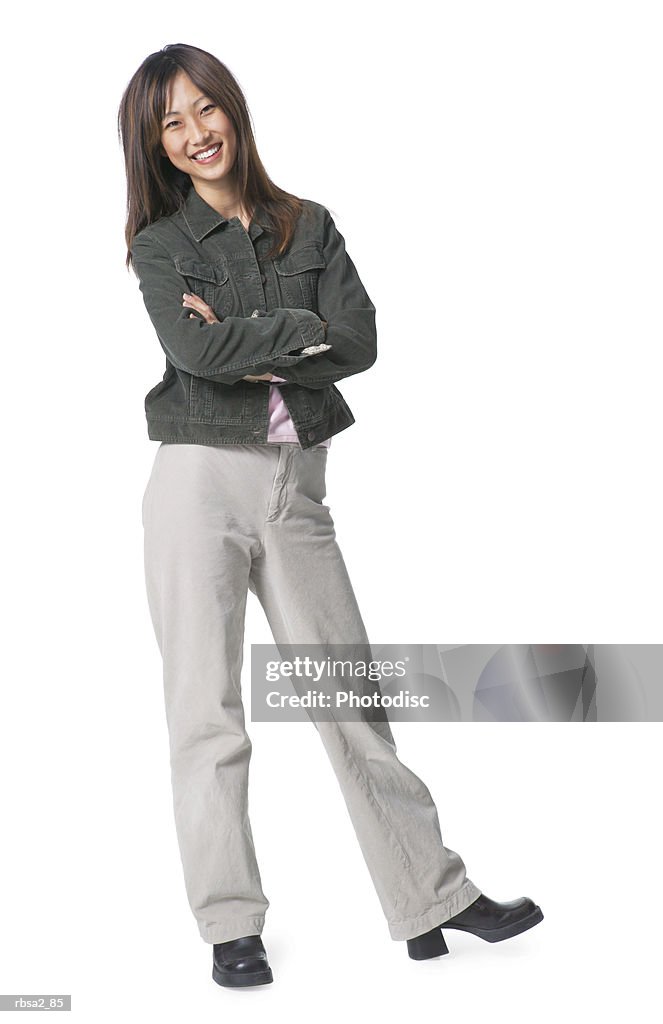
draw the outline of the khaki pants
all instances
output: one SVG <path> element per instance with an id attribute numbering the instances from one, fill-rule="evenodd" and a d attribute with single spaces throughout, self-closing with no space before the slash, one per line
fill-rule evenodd
<path id="1" fill-rule="evenodd" d="M 326 447 L 303 449 L 295 444 L 208 444 L 160 443 L 143 499 L 146 583 L 149 608 L 161 654 L 176 828 L 188 898 L 203 940 L 213 943 L 262 932 L 269 903 L 262 889 L 248 814 L 248 772 L 252 746 L 246 731 L 240 683 L 246 602 L 249 589 L 260 599 L 276 644 L 369 643 L 325 499 Z M 480 895 L 458 854 L 443 845 L 436 808 L 426 785 L 398 759 L 389 724 L 364 721 L 315 723 L 344 796 L 348 811 L 393 939 L 402 940 L 422 934 L 461 911 Z"/>

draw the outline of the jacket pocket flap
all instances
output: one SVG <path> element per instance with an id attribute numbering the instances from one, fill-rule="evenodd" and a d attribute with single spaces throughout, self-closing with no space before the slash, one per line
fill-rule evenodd
<path id="1" fill-rule="evenodd" d="M 228 279 L 228 270 L 225 262 L 220 261 L 213 264 L 203 262 L 194 257 L 179 255 L 175 255 L 174 260 L 176 268 L 180 273 L 186 277 L 202 280 L 215 284 L 224 284 Z"/>
<path id="2" fill-rule="evenodd" d="M 285 276 L 292 276 L 306 271 L 325 268 L 326 264 L 321 244 L 314 240 L 298 247 L 294 250 L 274 259 L 274 267 L 279 274 Z"/>

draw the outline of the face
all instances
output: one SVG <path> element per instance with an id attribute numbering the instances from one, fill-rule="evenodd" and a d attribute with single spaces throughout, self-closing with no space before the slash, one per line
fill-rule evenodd
<path id="1" fill-rule="evenodd" d="M 161 143 L 162 151 L 178 169 L 190 175 L 195 186 L 198 182 L 203 186 L 230 179 L 236 155 L 236 135 L 229 119 L 217 105 L 195 85 L 185 72 L 180 71 L 171 83 L 167 105 L 167 113 L 162 122 Z M 216 152 L 206 154 L 206 159 L 196 159 L 196 155 L 211 149 Z"/>

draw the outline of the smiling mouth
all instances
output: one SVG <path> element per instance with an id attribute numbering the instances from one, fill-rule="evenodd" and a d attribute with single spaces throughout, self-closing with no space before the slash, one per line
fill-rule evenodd
<path id="1" fill-rule="evenodd" d="M 217 156 L 221 149 L 223 143 L 219 143 L 209 147 L 200 154 L 192 156 L 191 159 L 197 162 L 202 163 L 210 162 L 212 160 Z"/>

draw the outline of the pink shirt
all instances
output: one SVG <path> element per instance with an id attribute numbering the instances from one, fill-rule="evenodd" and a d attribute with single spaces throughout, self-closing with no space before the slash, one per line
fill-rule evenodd
<path id="1" fill-rule="evenodd" d="M 269 414 L 268 431 L 268 443 L 285 443 L 289 442 L 300 443 L 292 420 L 282 397 L 279 387 L 274 384 L 269 384 L 269 400 L 268 409 Z M 272 374 L 272 381 L 285 382 L 284 378 Z M 331 438 L 320 443 L 329 449 L 331 442 Z"/>

